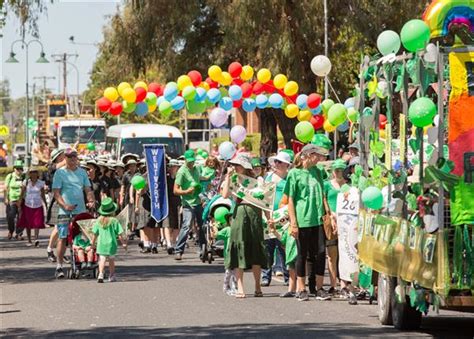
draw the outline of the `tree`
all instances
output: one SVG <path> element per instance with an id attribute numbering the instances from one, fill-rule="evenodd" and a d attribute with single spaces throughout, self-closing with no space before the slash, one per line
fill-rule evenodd
<path id="1" fill-rule="evenodd" d="M 47 6 L 48 2 L 41 0 L 7 0 L 1 2 L 0 8 L 4 13 L 8 14 L 12 14 L 18 18 L 20 22 L 20 28 L 19 26 L 20 35 L 24 38 L 27 33 L 30 33 L 33 37 L 38 38 L 39 36 L 39 28 L 37 24 L 39 17 L 47 12 Z M 53 0 L 50 0 L 50 3 L 53 3 Z"/>

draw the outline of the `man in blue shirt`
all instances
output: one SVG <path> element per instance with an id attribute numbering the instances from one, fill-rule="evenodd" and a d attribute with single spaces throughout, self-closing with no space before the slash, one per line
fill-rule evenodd
<path id="1" fill-rule="evenodd" d="M 59 206 L 58 221 L 57 227 L 59 238 L 57 245 L 57 250 L 58 264 L 56 270 L 56 278 L 64 278 L 63 265 L 63 258 L 66 246 L 66 240 L 68 236 L 68 225 L 70 220 L 73 216 L 86 211 L 86 205 L 84 199 L 84 191 L 87 195 L 87 207 L 92 209 L 95 205 L 95 200 L 93 191 L 91 189 L 87 173 L 83 168 L 78 167 L 78 163 L 77 151 L 68 148 L 65 152 L 66 160 L 66 167 L 58 169 L 54 174 L 52 187 L 55 198 Z"/>

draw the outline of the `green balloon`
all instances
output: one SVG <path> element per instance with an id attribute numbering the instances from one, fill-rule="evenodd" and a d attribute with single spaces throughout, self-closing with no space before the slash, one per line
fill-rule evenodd
<path id="1" fill-rule="evenodd" d="M 321 104 L 322 105 L 322 109 L 323 113 L 327 115 L 329 111 L 330 108 L 335 104 L 333 100 L 329 99 L 325 99 Z"/>
<path id="2" fill-rule="evenodd" d="M 131 113 L 135 111 L 136 105 L 135 103 L 128 103 L 128 102 L 124 100 L 122 101 L 123 111 L 127 113 Z"/>
<path id="3" fill-rule="evenodd" d="M 188 101 L 186 102 L 186 106 L 188 113 L 193 114 L 203 113 L 206 110 L 207 106 L 205 102 L 197 102 L 193 100 L 194 101 Z"/>
<path id="4" fill-rule="evenodd" d="M 155 93 L 151 92 L 148 92 L 146 96 L 145 101 L 148 106 L 152 106 L 156 105 L 157 101 L 157 97 Z"/>
<path id="5" fill-rule="evenodd" d="M 377 41 L 377 47 L 382 54 L 384 56 L 389 54 L 394 53 L 396 54 L 399 50 L 401 45 L 399 35 L 395 32 L 391 30 L 388 30 L 383 32 L 378 36 Z"/>
<path id="6" fill-rule="evenodd" d="M 347 112 L 348 119 L 353 123 L 357 123 L 359 121 L 360 115 L 358 111 L 353 107 L 352 107 L 348 109 Z"/>
<path id="7" fill-rule="evenodd" d="M 382 208 L 383 204 L 383 197 L 382 193 L 380 189 L 374 186 L 370 186 L 366 188 L 365 188 L 362 193 L 362 201 L 366 207 L 374 210 L 378 210 Z"/>
<path id="8" fill-rule="evenodd" d="M 183 90 L 182 95 L 185 100 L 194 100 L 194 99 L 196 95 L 196 90 L 194 86 L 186 86 Z"/>
<path id="9" fill-rule="evenodd" d="M 307 143 L 311 141 L 314 135 L 314 128 L 312 124 L 307 121 L 303 121 L 298 123 L 295 127 L 295 134 L 298 140 L 302 142 L 303 143 Z"/>
<path id="10" fill-rule="evenodd" d="M 408 51 L 413 52 L 424 49 L 428 43 L 430 39 L 430 30 L 427 24 L 423 21 L 418 19 L 414 19 L 407 22 L 402 28 L 400 35 L 402 44 Z"/>
<path id="11" fill-rule="evenodd" d="M 315 133 L 311 141 L 311 143 L 317 146 L 322 147 L 329 150 L 332 148 L 332 143 L 330 139 L 324 134 L 320 133 Z"/>
<path id="12" fill-rule="evenodd" d="M 422 128 L 432 124 L 434 118 L 437 113 L 437 108 L 434 102 L 430 98 L 422 97 L 417 99 L 410 105 L 409 110 L 409 119 L 412 124 L 417 127 L 421 127 Z"/>
<path id="13" fill-rule="evenodd" d="M 96 148 L 94 143 L 92 142 L 88 142 L 87 145 L 87 149 L 90 151 L 95 151 Z"/>
<path id="14" fill-rule="evenodd" d="M 337 127 L 338 126 L 345 122 L 347 118 L 346 115 L 347 115 L 347 111 L 346 107 L 342 104 L 338 103 L 331 106 L 328 113 L 328 119 L 330 124 Z"/>
<path id="15" fill-rule="evenodd" d="M 170 102 L 166 100 L 165 100 L 161 102 L 159 106 L 159 112 L 165 117 L 169 117 L 169 116 L 173 110 L 172 106 Z"/>
<path id="16" fill-rule="evenodd" d="M 226 224 L 227 222 L 226 218 L 227 216 L 230 212 L 228 208 L 223 206 L 219 206 L 214 212 L 214 219 L 218 222 L 222 224 Z"/>
<path id="17" fill-rule="evenodd" d="M 138 175 L 136 175 L 131 179 L 131 183 L 134 188 L 134 189 L 139 190 L 144 188 L 146 184 L 145 180 L 142 176 Z"/>

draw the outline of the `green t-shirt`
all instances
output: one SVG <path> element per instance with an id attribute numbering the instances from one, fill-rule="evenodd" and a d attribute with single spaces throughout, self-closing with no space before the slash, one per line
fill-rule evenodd
<path id="1" fill-rule="evenodd" d="M 202 168 L 201 175 L 201 182 L 202 188 L 203 190 L 207 190 L 209 185 L 213 179 L 214 179 L 216 174 L 216 170 L 212 168 L 206 166 Z"/>
<path id="2" fill-rule="evenodd" d="M 117 250 L 117 237 L 124 232 L 123 228 L 119 222 L 116 218 L 110 218 L 108 225 L 104 227 L 101 223 L 100 218 L 94 223 L 92 231 L 97 237 L 97 253 L 104 256 L 111 256 L 116 254 Z"/>
<path id="3" fill-rule="evenodd" d="M 9 201 L 12 202 L 17 201 L 20 199 L 21 195 L 21 189 L 23 180 L 23 176 L 22 175 L 18 176 L 17 174 L 13 172 L 8 174 L 5 179 L 5 186 L 9 188 L 7 192 Z"/>
<path id="4" fill-rule="evenodd" d="M 281 238 L 280 240 L 283 245 L 285 249 L 285 264 L 288 265 L 295 263 L 297 256 L 297 246 L 296 239 L 292 236 L 289 233 L 289 229 L 287 228 L 283 233 Z"/>
<path id="5" fill-rule="evenodd" d="M 328 181 L 324 181 L 324 194 L 328 202 L 329 207 L 331 211 L 332 212 L 336 212 L 337 208 L 337 197 L 340 191 L 340 189 L 336 189 L 329 180 Z"/>
<path id="6" fill-rule="evenodd" d="M 287 186 L 288 196 L 293 199 L 295 206 L 298 228 L 304 228 L 318 226 L 322 224 L 321 219 L 324 213 L 323 198 L 323 181 L 321 172 L 316 166 L 309 169 L 303 169 L 295 168 L 290 171 L 287 178 Z"/>
<path id="7" fill-rule="evenodd" d="M 74 239 L 73 244 L 74 246 L 81 247 L 79 248 L 85 249 L 91 245 L 90 241 L 87 237 L 84 239 L 82 238 L 82 234 L 78 234 Z"/>
<path id="8" fill-rule="evenodd" d="M 230 226 L 228 226 L 218 231 L 216 238 L 216 240 L 223 240 L 224 242 L 224 257 L 228 256 L 227 255 L 227 251 L 228 243 L 229 242 L 231 229 Z"/>
<path id="9" fill-rule="evenodd" d="M 176 177 L 175 182 L 182 190 L 186 190 L 193 186 L 200 185 L 200 177 L 201 175 L 199 167 L 195 166 L 190 170 L 185 163 L 185 165 L 181 166 L 177 173 Z M 200 204 L 200 200 L 199 196 L 200 190 L 196 188 L 193 193 L 181 196 L 183 206 L 187 206 L 192 207 L 196 206 Z"/>

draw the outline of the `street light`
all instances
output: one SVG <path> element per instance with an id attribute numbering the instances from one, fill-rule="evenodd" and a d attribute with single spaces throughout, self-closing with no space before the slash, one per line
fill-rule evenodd
<path id="1" fill-rule="evenodd" d="M 22 39 L 20 39 L 12 42 L 11 46 L 10 57 L 4 62 L 9 63 L 19 63 L 19 61 L 15 58 L 15 54 L 13 50 L 15 44 L 20 43 L 25 50 L 26 56 L 26 114 L 25 137 L 26 148 L 25 165 L 27 168 L 30 164 L 31 153 L 30 150 L 30 143 L 28 123 L 29 119 L 29 83 L 28 64 L 29 60 L 28 55 L 28 51 L 30 44 L 35 43 L 39 44 L 41 48 L 40 57 L 36 61 L 36 63 L 49 63 L 45 56 L 43 45 L 39 40 L 35 39 L 26 42 Z"/>

